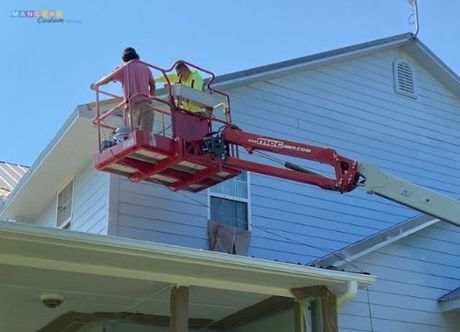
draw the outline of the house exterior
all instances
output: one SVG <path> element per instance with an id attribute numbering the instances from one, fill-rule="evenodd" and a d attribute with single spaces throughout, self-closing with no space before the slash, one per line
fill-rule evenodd
<path id="1" fill-rule="evenodd" d="M 95 234 L 113 236 L 199 250 L 209 250 L 207 221 L 211 219 L 252 231 L 247 264 L 260 260 L 292 263 L 330 272 L 326 267 L 355 271 L 359 290 L 352 300 L 337 307 L 339 331 L 456 331 L 460 329 L 459 306 L 454 297 L 443 297 L 460 286 L 460 228 L 418 213 L 410 209 L 357 190 L 344 194 L 332 193 L 313 187 L 253 173 L 246 173 L 206 191 L 195 194 L 171 191 L 164 187 L 150 183 L 133 183 L 121 176 L 94 171 L 91 154 L 97 149 L 97 135 L 91 120 L 94 116 L 94 103 L 78 107 L 9 196 L 0 210 L 0 216 L 22 223 L 61 228 L 90 234 L 89 240 L 99 241 Z M 455 198 L 460 196 L 458 162 L 460 158 L 460 79 L 422 43 L 408 34 L 388 38 L 218 77 L 215 84 L 231 96 L 233 121 L 245 131 L 331 148 L 350 158 L 374 163 L 389 173 Z M 235 329 L 240 331 L 264 329 L 277 319 L 283 321 L 283 310 L 274 315 Z M 334 269 L 343 284 L 353 282 L 353 277 Z M 320 165 L 306 164 L 314 172 L 331 172 Z M 376 283 L 362 277 L 362 271 L 378 277 Z M 23 228 L 29 236 L 38 237 L 34 228 Z M 264 155 L 256 155 L 256 161 L 268 162 Z M 284 288 L 293 289 L 295 285 L 287 283 Z M 122 244 L 127 248 L 134 244 L 130 242 Z M 293 329 L 277 327 L 276 331 Z M 248 305 L 257 302 L 253 297 Z M 270 295 L 281 295 L 271 290 Z M 218 255 L 216 259 L 228 259 Z"/>

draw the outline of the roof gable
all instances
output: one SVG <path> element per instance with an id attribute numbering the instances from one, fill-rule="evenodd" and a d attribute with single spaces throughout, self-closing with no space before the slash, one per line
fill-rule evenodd
<path id="1" fill-rule="evenodd" d="M 97 148 L 97 133 L 91 121 L 94 112 L 88 111 L 87 107 L 80 106 L 72 113 L 53 139 L 49 142 L 47 146 L 38 157 L 25 175 L 19 182 L 0 208 L 0 216 L 4 218 L 14 218 L 18 216 L 28 219 L 33 219 L 43 210 L 59 189 L 63 187 L 74 174 L 90 157 Z"/>
<path id="2" fill-rule="evenodd" d="M 328 51 L 253 68 L 219 76 L 216 78 L 215 83 L 222 88 L 228 88 L 261 80 L 275 77 L 336 62 L 362 57 L 368 54 L 379 52 L 400 47 L 410 55 L 420 62 L 432 75 L 446 86 L 453 93 L 460 98 L 460 77 L 455 73 L 441 60 L 419 40 L 414 37 L 412 33 L 404 33 L 399 35 Z"/>

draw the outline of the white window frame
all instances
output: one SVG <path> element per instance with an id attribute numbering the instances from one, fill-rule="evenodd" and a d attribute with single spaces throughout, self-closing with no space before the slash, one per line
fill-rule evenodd
<path id="1" fill-rule="evenodd" d="M 251 173 L 248 171 L 246 171 L 247 184 L 247 198 L 224 194 L 220 193 L 216 193 L 212 192 L 211 188 L 208 188 L 207 202 L 208 210 L 207 215 L 208 221 L 211 217 L 211 197 L 215 197 L 225 199 L 241 202 L 247 203 L 247 230 L 250 231 L 252 230 L 252 224 L 251 226 L 252 221 L 251 200 Z"/>
<path id="2" fill-rule="evenodd" d="M 74 179 L 72 179 L 68 182 L 58 191 L 56 199 L 56 227 L 62 229 L 66 229 L 70 228 L 70 226 L 72 218 L 74 205 L 74 192 L 75 188 L 74 183 Z M 59 222 L 59 197 L 63 190 L 67 188 L 72 183 L 72 187 L 70 201 L 70 214 L 67 220 Z"/>

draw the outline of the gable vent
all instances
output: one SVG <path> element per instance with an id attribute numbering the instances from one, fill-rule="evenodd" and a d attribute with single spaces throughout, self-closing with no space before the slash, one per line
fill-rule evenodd
<path id="1" fill-rule="evenodd" d="M 396 60 L 394 63 L 394 76 L 395 92 L 399 94 L 411 97 L 416 99 L 415 84 L 413 71 L 411 67 L 408 63 L 401 60 Z"/>

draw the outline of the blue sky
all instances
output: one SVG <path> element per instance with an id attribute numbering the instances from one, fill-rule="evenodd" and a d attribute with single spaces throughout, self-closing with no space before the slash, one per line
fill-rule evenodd
<path id="1" fill-rule="evenodd" d="M 90 83 L 105 75 L 120 63 L 120 51 L 127 46 L 134 46 L 145 61 L 167 68 L 177 59 L 185 59 L 220 74 L 236 71 L 412 31 L 414 27 L 407 22 L 412 10 L 406 0 L 217 0 L 189 1 L 183 0 L 89 1 L 23 1 L 3 0 L 0 4 L 0 32 L 1 43 L 0 62 L 2 77 L 0 89 L 2 103 L 0 125 L 3 140 L 0 146 L 0 161 L 31 165 L 77 105 L 94 101 L 94 94 L 89 89 Z M 421 30 L 418 37 L 424 43 L 458 74 L 460 73 L 460 46 L 459 41 L 460 24 L 457 16 L 460 11 L 460 0 L 419 0 Z M 35 19 L 10 18 L 12 11 L 18 9 L 56 9 L 64 11 L 64 20 L 80 21 L 40 25 Z"/>

